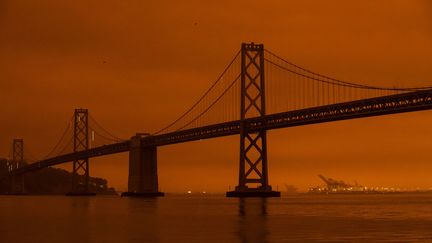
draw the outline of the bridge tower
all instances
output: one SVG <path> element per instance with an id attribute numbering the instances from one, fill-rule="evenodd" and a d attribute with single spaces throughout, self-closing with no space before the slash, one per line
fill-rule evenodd
<path id="1" fill-rule="evenodd" d="M 89 160 L 90 159 L 86 158 L 73 161 L 72 184 L 71 192 L 65 194 L 71 196 L 77 196 L 94 195 L 96 194 L 89 191 Z M 77 152 L 89 149 L 89 144 L 88 109 L 75 109 L 74 114 L 74 120 L 73 151 Z"/>
<path id="2" fill-rule="evenodd" d="M 24 164 L 24 143 L 23 139 L 15 139 L 14 138 L 12 147 L 13 145 L 12 159 L 10 160 L 9 167 L 9 171 L 13 171 L 23 166 Z M 12 172 L 10 179 L 11 179 L 10 184 L 10 194 L 17 195 L 21 194 L 25 194 L 24 183 L 24 176 L 22 175 L 17 175 L 13 173 Z"/>
<path id="3" fill-rule="evenodd" d="M 138 134 L 132 137 L 130 141 L 129 162 L 128 192 L 124 192 L 121 196 L 134 197 L 155 197 L 164 196 L 164 192 L 159 192 L 158 187 L 157 162 L 157 147 L 153 145 L 145 145 L 152 142 L 152 136 L 144 137 Z"/>
<path id="4" fill-rule="evenodd" d="M 239 177 L 238 185 L 234 191 L 227 192 L 226 197 L 276 197 L 280 196 L 280 192 L 274 191 L 268 183 L 267 147 L 266 130 L 250 130 L 246 121 L 247 118 L 265 116 L 266 112 L 265 105 L 265 86 L 264 63 L 264 44 L 242 43 L 241 50 L 241 85 L 240 130 L 240 154 Z"/>

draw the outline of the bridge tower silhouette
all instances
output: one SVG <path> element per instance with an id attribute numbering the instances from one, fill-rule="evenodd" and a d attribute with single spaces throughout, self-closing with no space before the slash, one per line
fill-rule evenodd
<path id="1" fill-rule="evenodd" d="M 24 166 L 24 143 L 23 139 L 13 139 L 12 152 L 12 159 L 10 160 L 9 167 L 9 171 L 13 171 L 23 166 Z M 16 173 L 11 173 L 10 182 L 10 194 L 18 195 L 21 194 L 25 194 L 24 183 L 24 176 L 23 174 L 19 175 L 14 174 Z"/>
<path id="2" fill-rule="evenodd" d="M 241 60 L 240 117 L 240 148 L 239 179 L 238 186 L 232 191 L 225 193 L 229 197 L 276 197 L 280 196 L 280 192 L 274 191 L 268 183 L 267 139 L 266 130 L 262 129 L 258 130 L 252 130 L 247 126 L 246 119 L 253 117 L 264 117 L 266 113 L 265 84 L 264 61 L 264 44 L 256 44 L 252 43 L 242 43 L 241 50 Z M 259 185 L 254 187 L 249 187 L 249 185 L 255 185 Z"/>
<path id="3" fill-rule="evenodd" d="M 75 109 L 74 113 L 73 122 L 74 126 L 73 135 L 73 152 L 85 151 L 89 149 L 89 122 L 88 109 Z M 88 157 L 83 159 L 78 159 L 73 161 L 72 182 L 71 191 L 65 195 L 73 196 L 78 195 L 94 195 L 96 194 L 89 191 L 89 161 Z"/>

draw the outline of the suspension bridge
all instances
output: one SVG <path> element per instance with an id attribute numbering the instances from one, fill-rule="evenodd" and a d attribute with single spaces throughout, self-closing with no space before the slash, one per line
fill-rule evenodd
<path id="1" fill-rule="evenodd" d="M 89 158 L 125 152 L 129 152 L 129 167 L 128 190 L 123 196 L 162 196 L 158 189 L 157 164 L 157 147 L 216 137 L 240 135 L 240 151 L 238 184 L 234 190 L 226 193 L 230 197 L 280 197 L 280 192 L 272 190 L 269 181 L 266 134 L 268 130 L 343 120 L 417 111 L 432 109 L 432 87 L 384 87 L 345 81 L 326 76 L 299 66 L 264 48 L 263 44 L 243 43 L 240 49 L 221 74 L 195 103 L 176 119 L 165 127 L 151 134 L 137 134 L 129 139 L 118 139 L 91 117 L 87 109 L 76 109 L 59 141 L 44 159 L 24 159 L 24 143 L 22 139 L 14 139 L 9 164 L 11 183 L 11 195 L 24 192 L 24 175 L 36 170 L 69 162 L 73 162 L 73 177 L 70 195 L 93 195 L 89 190 Z"/>

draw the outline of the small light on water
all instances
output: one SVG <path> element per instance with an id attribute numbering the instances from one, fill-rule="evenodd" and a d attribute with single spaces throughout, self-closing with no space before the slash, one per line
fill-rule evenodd
<path id="1" fill-rule="evenodd" d="M 201 192 L 204 194 L 206 194 L 206 191 Z"/>
<path id="2" fill-rule="evenodd" d="M 188 194 L 191 194 L 193 192 L 191 191 L 187 191 Z"/>

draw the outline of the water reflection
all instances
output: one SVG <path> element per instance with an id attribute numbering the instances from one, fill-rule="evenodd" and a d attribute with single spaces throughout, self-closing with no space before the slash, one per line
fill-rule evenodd
<path id="1" fill-rule="evenodd" d="M 75 242 L 90 242 L 90 234 L 89 229 L 90 229 L 89 225 L 93 207 L 93 203 L 92 198 L 84 196 L 83 197 L 79 196 L 74 196 L 70 198 L 70 202 L 71 206 L 69 207 L 71 216 L 69 220 L 72 222 L 73 228 L 70 229 L 71 231 L 69 236 L 73 239 L 70 239 Z"/>
<path id="2" fill-rule="evenodd" d="M 159 198 L 127 198 L 128 213 L 127 228 L 127 236 L 128 242 L 160 242 L 159 236 L 160 232 L 158 218 L 158 206 Z"/>
<path id="3" fill-rule="evenodd" d="M 238 234 L 240 242 L 267 242 L 268 240 L 267 215 L 267 198 L 239 198 L 238 211 L 239 215 L 238 224 Z"/>
<path id="4" fill-rule="evenodd" d="M 72 196 L 74 197 L 70 197 L 71 208 L 74 212 L 88 214 L 89 211 L 91 207 L 91 199 L 90 197 L 82 196 L 84 197 L 76 196 Z"/>
<path id="5" fill-rule="evenodd" d="M 124 198 L 99 196 L 93 197 L 32 196 L 20 197 L 14 196 L 0 197 L 0 242 L 87 242 L 91 243 L 108 242 L 262 242 L 309 242 L 313 241 L 338 242 L 432 242 L 432 196 L 380 195 L 348 196 L 333 197 L 308 195 L 277 199 L 248 198 L 244 199 L 225 198 L 221 196 L 209 197 L 175 196 L 155 199 Z"/>

